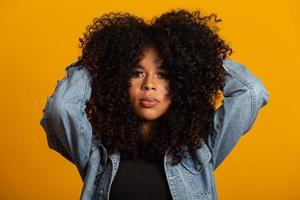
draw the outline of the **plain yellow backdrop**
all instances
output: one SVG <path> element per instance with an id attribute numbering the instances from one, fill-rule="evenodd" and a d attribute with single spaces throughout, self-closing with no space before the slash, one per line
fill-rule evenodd
<path id="1" fill-rule="evenodd" d="M 0 2 L 0 29 L 1 43 L 0 48 L 1 84 L 1 132 L 0 199 L 6 200 L 27 199 L 79 199 L 82 183 L 75 167 L 56 152 L 48 148 L 45 133 L 39 124 L 47 97 L 52 93 L 57 81 L 65 75 L 64 68 L 80 55 L 78 39 L 92 19 L 110 11 L 128 12 L 149 19 L 171 9 L 183 8 L 190 9 L 200 9 L 205 14 L 216 13 L 223 21 L 220 25 L 220 35 L 230 44 L 234 51 L 231 58 L 247 66 L 250 71 L 263 81 L 270 94 L 269 104 L 262 109 L 252 129 L 245 135 L 227 158 L 215 172 L 219 199 L 226 200 L 254 199 L 259 200 L 291 200 L 300 199 L 300 178 L 299 109 L 296 103 L 299 98 L 298 83 L 300 70 L 299 39 L 300 29 L 299 16 L 300 4 L 296 0 L 276 1 L 201 0 L 121 1 L 112 0 L 106 1 L 77 1 L 65 0 L 39 1 L 35 0 L 21 1 L 12 0 Z"/>

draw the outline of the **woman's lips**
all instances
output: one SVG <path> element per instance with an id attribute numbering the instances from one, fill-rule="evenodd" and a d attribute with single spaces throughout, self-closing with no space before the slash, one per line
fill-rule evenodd
<path id="1" fill-rule="evenodd" d="M 141 101 L 140 100 L 142 106 L 146 108 L 151 108 L 158 104 L 158 101 L 154 98 L 150 98 L 146 97 L 148 98 L 142 98 Z"/>

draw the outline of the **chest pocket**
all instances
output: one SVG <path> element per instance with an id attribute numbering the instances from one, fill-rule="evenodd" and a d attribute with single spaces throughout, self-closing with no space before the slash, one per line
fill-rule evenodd
<path id="1" fill-rule="evenodd" d="M 212 156 L 210 151 L 206 144 L 202 144 L 204 145 L 196 151 L 196 157 L 194 158 L 188 153 L 186 153 L 184 158 L 182 160 L 181 164 L 189 171 L 193 174 L 201 174 L 201 173 L 209 163 L 210 161 Z"/>
<path id="2" fill-rule="evenodd" d="M 183 177 L 186 181 L 184 181 L 188 184 L 190 192 L 196 196 L 196 198 L 203 199 L 210 199 L 212 195 L 212 188 L 214 184 L 214 180 L 213 171 L 212 165 L 210 163 L 211 157 L 211 153 L 209 149 L 205 143 L 203 146 L 196 151 L 196 155 L 197 156 L 193 157 L 188 153 L 185 154 L 185 157 L 182 158 L 180 170 Z"/>

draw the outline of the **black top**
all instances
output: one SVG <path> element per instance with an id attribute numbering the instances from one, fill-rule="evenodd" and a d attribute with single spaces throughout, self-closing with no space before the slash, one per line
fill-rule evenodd
<path id="1" fill-rule="evenodd" d="M 164 200 L 171 200 L 172 198 L 169 189 L 164 170 L 163 166 L 163 162 L 159 163 L 148 163 L 145 159 L 141 158 L 136 158 L 129 160 L 121 160 L 116 176 L 112 184 L 110 192 L 110 200 L 149 200 L 157 199 Z"/>
<path id="2" fill-rule="evenodd" d="M 172 199 L 164 169 L 163 160 L 161 158 L 159 162 L 149 162 L 145 157 L 147 153 L 142 153 L 138 156 L 124 159 L 121 154 L 121 159 L 117 173 L 112 183 L 110 194 L 110 200 L 151 200 L 155 199 L 166 200 L 170 200 Z M 147 152 L 147 147 L 140 151 L 143 152 Z M 142 144 L 144 147 L 149 145 Z"/>

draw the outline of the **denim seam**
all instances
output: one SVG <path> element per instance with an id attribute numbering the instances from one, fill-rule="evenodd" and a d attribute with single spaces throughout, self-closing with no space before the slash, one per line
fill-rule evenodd
<path id="1" fill-rule="evenodd" d="M 89 80 L 87 79 L 85 83 L 84 92 L 84 94 L 80 101 L 80 107 L 81 109 L 85 106 L 82 105 L 85 104 L 85 100 L 87 95 L 88 82 Z M 84 130 L 84 126 L 83 119 L 79 119 L 80 123 L 80 128 L 79 126 L 80 134 L 79 133 L 78 137 L 82 137 L 84 135 L 83 128 Z M 88 152 L 83 151 L 83 147 L 81 146 L 80 145 L 80 149 L 83 153 L 84 152 L 85 156 L 84 154 L 84 159 L 85 159 L 89 156 L 89 152 Z M 86 111 L 84 110 L 80 110 L 84 113 Z"/>
<path id="2" fill-rule="evenodd" d="M 68 79 L 68 76 L 64 75 L 66 76 L 60 80 L 59 81 L 56 86 L 53 93 L 50 97 L 48 106 L 45 114 L 45 118 L 46 124 L 49 124 L 49 127 L 47 126 L 49 129 L 48 134 L 54 143 L 54 145 L 57 149 L 58 145 L 57 147 L 58 142 L 56 137 L 50 133 L 54 131 L 53 124 L 51 118 L 49 118 L 50 112 L 53 104 L 53 100 L 54 100 L 60 87 L 61 87 L 62 83 Z"/>
<path id="3" fill-rule="evenodd" d="M 256 103 L 257 105 L 256 98 L 256 94 L 254 85 L 255 85 L 251 80 L 239 75 L 238 73 L 229 67 L 227 68 L 228 65 L 225 63 L 223 66 L 229 73 L 243 84 L 249 89 L 251 101 L 251 113 L 249 126 L 251 126 L 253 119 L 255 117 Z M 225 64 L 226 66 L 226 67 L 224 66 Z M 249 128 L 248 126 L 247 129 Z"/>

